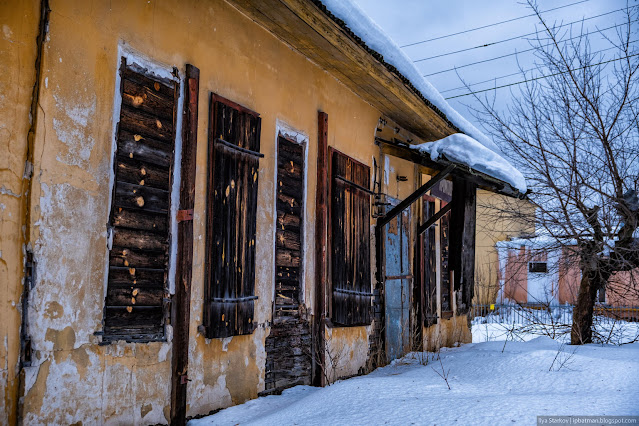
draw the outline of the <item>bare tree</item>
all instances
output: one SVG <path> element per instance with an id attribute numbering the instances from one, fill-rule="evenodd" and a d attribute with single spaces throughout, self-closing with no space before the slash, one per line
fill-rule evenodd
<path id="1" fill-rule="evenodd" d="M 537 227 L 559 245 L 572 248 L 572 254 L 582 273 L 571 329 L 571 344 L 582 344 L 592 342 L 593 310 L 598 290 L 603 289 L 615 274 L 639 268 L 639 213 L 638 185 L 639 176 L 639 82 L 636 75 L 639 68 L 639 50 L 635 46 L 639 6 L 625 5 L 623 22 L 615 28 L 615 34 L 601 30 L 589 32 L 581 25 L 550 24 L 543 19 L 535 2 L 528 0 L 528 5 L 538 16 L 541 30 L 532 44 L 536 58 L 534 70 L 519 69 L 526 82 L 511 92 L 512 98 L 507 107 L 501 109 L 496 106 L 495 96 L 475 96 L 482 106 L 475 109 L 476 117 L 484 123 L 487 131 L 501 146 L 503 151 L 525 175 L 530 189 L 529 199 L 536 206 Z M 519 205 L 512 203 L 509 213 L 516 219 L 521 211 Z M 636 294 L 637 288 L 635 281 L 630 279 L 628 284 Z"/>

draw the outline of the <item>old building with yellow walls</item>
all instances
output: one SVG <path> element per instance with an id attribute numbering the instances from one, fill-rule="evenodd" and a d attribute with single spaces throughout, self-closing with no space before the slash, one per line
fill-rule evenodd
<path id="1" fill-rule="evenodd" d="M 321 2 L 304 0 L 114 1 L 30 0 L 0 4 L 2 59 L 0 133 L 0 331 L 0 390 L 3 424 L 140 424 L 175 423 L 301 383 L 319 385 L 369 371 L 415 348 L 429 348 L 471 340 L 467 317 L 473 294 L 476 188 L 519 197 L 523 188 L 446 156 L 426 153 L 431 141 L 464 141 L 450 136 L 469 132 L 457 116 L 421 90 Z"/>
<path id="2" fill-rule="evenodd" d="M 477 194 L 477 222 L 475 259 L 476 265 L 474 300 L 474 304 L 488 304 L 495 303 L 500 287 L 500 271 L 498 251 L 496 245 L 499 241 L 504 241 L 513 238 L 535 235 L 535 209 L 529 201 L 510 198 L 484 190 L 479 190 Z"/>

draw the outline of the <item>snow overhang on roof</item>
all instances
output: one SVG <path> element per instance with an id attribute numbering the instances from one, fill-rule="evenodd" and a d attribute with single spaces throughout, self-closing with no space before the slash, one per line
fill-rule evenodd
<path id="1" fill-rule="evenodd" d="M 414 148 L 425 154 L 429 154 L 433 161 L 443 158 L 453 163 L 467 166 L 473 170 L 508 184 L 518 196 L 526 193 L 527 189 L 525 178 L 510 162 L 506 160 L 498 146 L 450 106 L 439 92 L 421 74 L 412 61 L 390 37 L 352 0 L 314 0 L 316 4 L 325 5 L 327 12 L 343 22 L 344 26 L 348 29 L 384 64 L 394 67 L 406 83 L 410 85 L 420 93 L 427 104 L 453 125 L 459 132 L 436 141 L 415 146 Z"/>

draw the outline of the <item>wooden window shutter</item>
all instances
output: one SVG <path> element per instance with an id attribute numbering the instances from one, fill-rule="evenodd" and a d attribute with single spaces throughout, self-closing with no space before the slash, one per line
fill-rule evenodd
<path id="1" fill-rule="evenodd" d="M 424 292 L 424 304 L 423 308 L 424 316 L 424 325 L 429 326 L 437 323 L 437 281 L 436 277 L 437 271 L 436 246 L 436 226 L 431 226 L 422 236 L 423 246 L 424 266 L 422 276 Z M 435 200 L 424 197 L 423 206 L 424 218 L 431 218 L 435 213 Z"/>
<path id="2" fill-rule="evenodd" d="M 451 281 L 450 254 L 451 236 L 450 223 L 451 213 L 447 212 L 440 220 L 440 238 L 441 260 L 441 275 L 440 280 L 441 286 L 440 293 L 442 317 L 447 318 L 452 317 L 452 296 L 451 298 L 453 284 Z M 442 200 L 440 208 L 444 207 L 447 204 Z"/>
<path id="3" fill-rule="evenodd" d="M 260 118 L 258 114 L 219 96 L 212 94 L 210 108 L 209 165 L 207 204 L 207 251 L 204 320 L 206 338 L 222 338 L 235 335 L 251 334 L 254 330 L 255 276 L 255 253 L 259 158 L 264 157 L 260 152 Z"/>
<path id="4" fill-rule="evenodd" d="M 370 239 L 370 193 L 369 188 L 370 168 L 335 150 L 331 150 L 331 218 L 331 244 L 332 318 L 333 323 L 348 326 L 371 324 L 371 302 Z"/>
<path id="5" fill-rule="evenodd" d="M 104 315 L 104 341 L 124 340 L 131 341 L 144 341 L 163 340 L 168 296 L 167 282 L 170 227 L 170 198 L 174 152 L 176 107 L 180 86 L 174 81 L 152 77 L 135 65 L 128 65 L 123 57 L 121 71 L 121 84 L 122 102 L 117 134 L 117 147 L 114 162 L 115 180 L 109 226 L 112 237 L 112 245 L 109 255 L 109 270 Z"/>

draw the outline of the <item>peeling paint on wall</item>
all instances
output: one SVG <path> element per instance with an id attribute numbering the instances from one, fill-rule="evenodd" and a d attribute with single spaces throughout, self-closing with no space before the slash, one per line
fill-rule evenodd
<path id="1" fill-rule="evenodd" d="M 201 69 L 194 232 L 195 237 L 189 351 L 188 415 L 197 415 L 251 399 L 264 389 L 266 354 L 263 344 L 271 329 L 274 275 L 274 194 L 278 119 L 295 126 L 284 130 L 301 136 L 306 144 L 305 217 L 304 244 L 305 270 L 304 292 L 308 309 L 314 300 L 314 231 L 317 143 L 317 110 L 327 111 L 330 117 L 329 145 L 369 165 L 378 151 L 369 133 L 378 121 L 380 113 L 323 70 L 222 0 L 204 6 L 192 0 L 181 6 L 170 3 L 150 7 L 144 2 L 84 3 L 64 0 L 55 1 L 46 46 L 41 106 L 44 118 L 37 128 L 34 173 L 34 252 L 37 263 L 36 280 L 28 304 L 29 332 L 34 350 L 32 366 L 25 367 L 24 423 L 107 423 L 140 424 L 167 423 L 170 397 L 172 327 L 166 326 L 167 342 L 99 344 L 103 313 L 108 240 L 106 232 L 111 194 L 113 137 L 119 111 L 117 67 L 122 52 L 145 52 L 156 63 L 177 64 L 180 70 L 188 60 Z M 256 330 L 250 335 L 208 340 L 198 333 L 203 311 L 208 125 L 209 92 L 215 92 L 259 112 L 262 116 L 261 151 L 256 250 Z M 366 368 L 371 326 L 328 329 L 326 336 L 330 353 L 340 353 L 332 378 L 357 374 Z M 8 143 L 11 162 L 0 155 L 0 178 L 7 168 L 15 176 L 0 188 L 0 217 L 4 233 L 6 218 L 19 219 L 24 157 L 13 152 L 15 128 L 0 115 L 0 147 Z M 20 289 L 21 268 L 16 259 L 21 247 L 6 245 L 0 232 L 0 279 L 7 275 L 16 289 Z M 8 381 L 17 362 L 2 352 L 17 354 L 18 327 L 0 348 L 1 399 L 7 400 Z M 20 291 L 8 295 L 1 316 L 15 324 Z M 4 39 L 20 35 L 15 24 L 23 18 L 17 14 L 2 29 Z M 26 121 L 29 99 L 15 99 Z M 398 164 L 386 162 L 386 182 Z M 167 70 L 149 66 L 151 71 L 166 74 Z M 12 222 L 10 235 L 20 235 Z M 0 79 L 3 88 L 14 81 Z M 25 45 L 34 41 L 29 32 Z M 409 184 L 400 193 L 412 192 Z M 3 269 L 12 262 L 10 274 Z"/>

